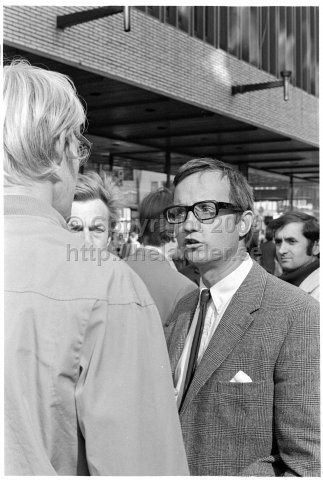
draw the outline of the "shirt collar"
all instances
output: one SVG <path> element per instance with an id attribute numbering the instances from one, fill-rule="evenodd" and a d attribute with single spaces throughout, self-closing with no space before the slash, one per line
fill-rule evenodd
<path id="1" fill-rule="evenodd" d="M 252 259 L 250 257 L 247 253 L 246 259 L 232 272 L 227 276 L 217 283 L 210 288 L 210 292 L 215 306 L 218 313 L 221 313 L 222 310 L 227 304 L 241 285 L 251 269 L 253 265 Z M 201 277 L 200 280 L 200 290 L 207 288 L 204 284 Z"/>
<path id="2" fill-rule="evenodd" d="M 67 225 L 65 220 L 61 214 L 50 205 L 34 197 L 24 195 L 20 195 L 4 194 L 4 215 L 20 215 L 44 217 L 48 218 L 60 225 L 67 230 Z"/>

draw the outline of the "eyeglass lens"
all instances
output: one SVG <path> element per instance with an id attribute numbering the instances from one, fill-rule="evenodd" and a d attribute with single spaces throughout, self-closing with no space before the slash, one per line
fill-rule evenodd
<path id="1" fill-rule="evenodd" d="M 187 217 L 189 211 L 192 210 L 196 218 L 201 221 L 204 221 L 212 219 L 216 217 L 218 212 L 217 206 L 215 202 L 199 202 L 190 207 L 182 206 L 178 206 L 171 208 L 167 210 L 167 218 L 169 222 L 177 223 L 181 223 L 185 221 Z"/>

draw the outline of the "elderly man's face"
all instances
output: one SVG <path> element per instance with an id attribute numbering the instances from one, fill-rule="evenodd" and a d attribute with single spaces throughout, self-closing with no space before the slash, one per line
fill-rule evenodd
<path id="1" fill-rule="evenodd" d="M 275 240 L 277 256 L 283 270 L 287 272 L 292 271 L 315 260 L 315 256 L 307 254 L 308 240 L 303 234 L 303 224 L 299 222 L 293 222 L 286 225 L 275 232 Z"/>
<path id="2" fill-rule="evenodd" d="M 71 218 L 69 219 L 68 226 L 72 232 L 82 232 L 84 238 L 85 244 L 89 246 L 93 245 L 95 247 L 104 248 L 108 245 L 110 240 L 109 223 L 109 212 L 107 207 L 101 199 L 93 199 L 95 200 L 81 201 L 74 201 L 72 207 Z"/>

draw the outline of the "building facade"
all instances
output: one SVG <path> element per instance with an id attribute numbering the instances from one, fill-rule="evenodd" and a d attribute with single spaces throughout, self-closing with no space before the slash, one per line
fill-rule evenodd
<path id="1" fill-rule="evenodd" d="M 3 21 L 4 60 L 19 55 L 35 63 L 70 74 L 87 105 L 89 118 L 88 132 L 94 144 L 93 153 L 88 168 L 111 170 L 124 168 L 125 174 L 121 181 L 128 190 L 139 189 L 140 174 L 131 174 L 134 170 L 164 173 L 166 183 L 182 162 L 197 156 L 215 156 L 234 165 L 245 173 L 253 186 L 257 206 L 265 205 L 270 215 L 292 208 L 298 208 L 318 215 L 319 121 L 318 77 L 319 69 L 319 7 L 260 7 L 154 6 L 131 7 L 129 32 L 124 29 L 125 15 L 119 13 L 79 23 L 64 29 L 56 27 L 58 17 L 92 11 L 98 7 L 66 6 L 4 6 Z M 282 88 L 271 88 L 233 95 L 232 86 L 268 83 L 281 80 L 281 71 L 291 71 L 288 101 L 284 101 Z M 116 89 L 114 95 L 99 89 L 109 79 Z M 117 85 L 122 85 L 124 100 L 117 99 Z M 150 95 L 148 107 L 147 97 L 141 101 L 141 95 Z M 144 116 L 139 107 L 145 104 Z M 132 197 L 133 211 L 137 202 Z M 150 129 L 156 124 L 155 134 Z"/>

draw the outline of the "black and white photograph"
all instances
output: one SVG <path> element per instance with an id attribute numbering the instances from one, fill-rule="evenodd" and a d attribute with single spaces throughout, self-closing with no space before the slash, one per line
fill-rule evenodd
<path id="1" fill-rule="evenodd" d="M 29 2 L 2 3 L 2 122 L 4 331 L 3 382 L 3 476 L 266 477 L 321 477 L 320 333 L 319 4 L 221 5 L 114 5 L 101 3 Z"/>

